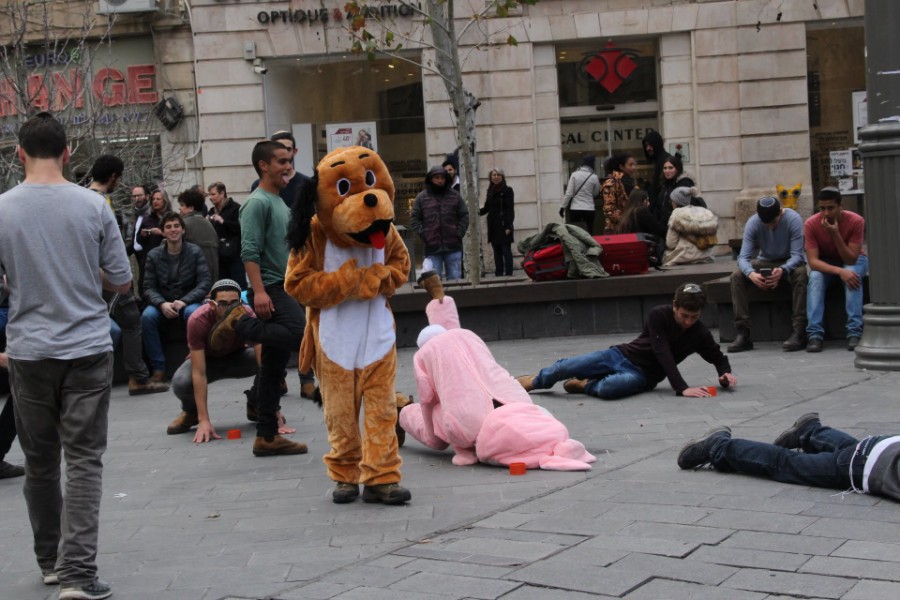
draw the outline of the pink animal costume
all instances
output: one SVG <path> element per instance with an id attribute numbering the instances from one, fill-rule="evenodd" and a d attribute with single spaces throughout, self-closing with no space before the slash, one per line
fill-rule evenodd
<path id="1" fill-rule="evenodd" d="M 413 359 L 420 402 L 401 409 L 399 423 L 405 431 L 424 445 L 437 450 L 452 447 L 455 453 L 452 462 L 457 465 L 469 465 L 480 461 L 497 465 L 520 461 L 533 468 L 541 465 L 541 459 L 554 455 L 558 447 L 560 460 L 543 460 L 547 467 L 559 470 L 585 470 L 595 458 L 586 452 L 580 443 L 569 439 L 567 429 L 546 411 L 534 405 L 529 395 L 508 372 L 496 362 L 487 346 L 475 333 L 461 328 L 454 300 L 446 295 L 442 301 L 432 300 L 425 309 L 430 323 L 419 336 L 419 350 Z M 495 410 L 494 401 L 503 406 Z"/>

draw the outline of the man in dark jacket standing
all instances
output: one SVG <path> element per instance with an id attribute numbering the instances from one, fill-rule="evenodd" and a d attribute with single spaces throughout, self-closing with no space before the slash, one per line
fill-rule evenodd
<path id="1" fill-rule="evenodd" d="M 226 186 L 221 182 L 215 182 L 208 187 L 209 198 L 213 206 L 208 213 L 207 218 L 214 228 L 219 239 L 219 272 L 222 278 L 229 278 L 235 281 L 240 285 L 242 290 L 247 289 L 245 272 L 243 262 L 240 257 L 241 243 L 241 228 L 239 218 L 240 205 L 227 195 Z"/>
<path id="2" fill-rule="evenodd" d="M 425 179 L 425 188 L 415 199 L 410 220 L 410 227 L 425 243 L 425 257 L 431 261 L 433 268 L 443 280 L 461 279 L 462 241 L 468 227 L 468 210 L 464 201 L 456 191 L 451 188 L 444 167 L 431 167 Z"/>
<path id="3" fill-rule="evenodd" d="M 145 350 L 153 368 L 153 381 L 165 380 L 166 366 L 159 329 L 162 319 L 174 319 L 180 317 L 186 322 L 194 311 L 199 308 L 210 289 L 212 283 L 202 250 L 193 243 L 183 242 L 184 222 L 181 216 L 174 213 L 167 213 L 161 222 L 165 243 L 150 251 L 145 264 L 146 270 L 143 296 L 148 304 L 140 317 Z"/>

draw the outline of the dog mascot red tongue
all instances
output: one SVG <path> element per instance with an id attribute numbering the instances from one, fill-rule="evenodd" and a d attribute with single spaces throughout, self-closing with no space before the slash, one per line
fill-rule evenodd
<path id="1" fill-rule="evenodd" d="M 364 147 L 348 147 L 330 152 L 318 165 L 312 181 L 305 186 L 295 204 L 290 239 L 292 250 L 286 274 L 285 290 L 307 308 L 308 319 L 300 353 L 301 373 L 312 365 L 320 384 L 325 421 L 331 450 L 324 457 L 330 479 L 340 484 L 352 484 L 335 487 L 334 502 L 351 501 L 358 484 L 366 485 L 362 500 L 398 504 L 410 499 L 409 491 L 395 486 L 401 478 L 396 429 L 397 409 L 394 385 L 396 365 L 395 324 L 387 300 L 407 279 L 411 261 L 402 239 L 393 225 L 394 182 L 378 154 Z M 364 413 L 363 432 L 359 425 L 360 408 Z"/>
<path id="2" fill-rule="evenodd" d="M 374 231 L 376 232 L 371 233 L 369 237 L 372 246 L 377 249 L 383 249 L 385 246 L 385 236 L 383 232 L 379 231 Z"/>

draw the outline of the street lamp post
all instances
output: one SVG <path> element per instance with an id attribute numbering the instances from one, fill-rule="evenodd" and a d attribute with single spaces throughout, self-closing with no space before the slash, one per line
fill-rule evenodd
<path id="1" fill-rule="evenodd" d="M 879 370 L 900 370 L 900 276 L 897 266 L 900 255 L 900 147 L 900 38 L 896 34 L 896 27 L 900 20 L 900 3 L 895 0 L 865 0 L 865 28 L 868 124 L 861 129 L 859 148 L 864 161 L 865 171 L 867 237 L 870 262 L 870 289 L 871 303 L 864 307 L 864 333 L 856 351 L 855 367 Z"/>

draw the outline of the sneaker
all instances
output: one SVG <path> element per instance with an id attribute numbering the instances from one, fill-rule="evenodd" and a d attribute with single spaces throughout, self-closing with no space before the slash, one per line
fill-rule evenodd
<path id="1" fill-rule="evenodd" d="M 684 445 L 677 458 L 677 463 L 680 468 L 686 470 L 698 468 L 710 462 L 710 451 L 714 443 L 722 439 L 730 439 L 731 435 L 731 429 L 726 426 L 711 428 L 701 438 L 690 441 Z"/>
<path id="2" fill-rule="evenodd" d="M 371 486 L 365 486 L 362 495 L 363 501 L 367 503 L 376 503 L 380 502 L 389 505 L 399 505 L 408 502 L 411 498 L 411 494 L 408 489 L 404 488 L 396 483 L 390 483 Z"/>
<path id="3" fill-rule="evenodd" d="M 192 427 L 198 425 L 199 421 L 198 417 L 196 413 L 189 413 L 183 410 L 176 419 L 171 422 L 167 428 L 167 434 L 170 435 L 182 434 L 190 431 Z"/>
<path id="4" fill-rule="evenodd" d="M 847 351 L 854 351 L 858 345 L 860 341 L 860 336 L 850 336 L 847 340 Z"/>
<path id="5" fill-rule="evenodd" d="M 338 481 L 332 493 L 333 502 L 339 504 L 348 503 L 354 501 L 359 495 L 359 486 L 356 484 L 341 482 Z"/>
<path id="6" fill-rule="evenodd" d="M 782 448 L 793 449 L 801 448 L 801 443 L 800 434 L 810 422 L 819 420 L 819 413 L 815 412 L 810 412 L 799 417 L 791 427 L 781 433 L 775 440 L 773 444 Z"/>
<path id="7" fill-rule="evenodd" d="M 129 395 L 134 396 L 159 393 L 169 391 L 169 385 L 166 384 L 159 381 L 154 381 L 149 378 L 143 378 L 129 377 L 128 386 Z"/>
<path id="8" fill-rule="evenodd" d="M 5 461 L 0 461 L 0 479 L 14 478 L 23 476 L 25 473 L 24 467 L 17 465 L 10 464 Z"/>
<path id="9" fill-rule="evenodd" d="M 42 569 L 41 572 L 42 580 L 45 585 L 59 585 L 59 580 L 58 575 L 55 569 Z"/>
<path id="10" fill-rule="evenodd" d="M 103 600 L 112 596 L 112 590 L 109 584 L 104 581 L 96 578 L 94 581 L 88 584 L 80 585 L 61 585 L 59 592 L 58 600 Z"/>
<path id="11" fill-rule="evenodd" d="M 586 386 L 589 380 L 585 379 L 578 379 L 574 378 L 567 380 L 564 384 L 564 389 L 567 393 L 576 394 L 581 394 L 585 393 Z"/>
<path id="12" fill-rule="evenodd" d="M 257 436 L 253 446 L 253 454 L 258 457 L 282 455 L 289 455 L 304 454 L 308 452 L 306 444 L 292 441 L 280 435 L 276 435 L 269 437 Z"/>
<path id="13" fill-rule="evenodd" d="M 528 392 L 533 391 L 534 387 L 534 382 L 535 376 L 529 375 L 523 375 L 516 378 L 517 382 Z"/>
<path id="14" fill-rule="evenodd" d="M 207 344 L 210 350 L 217 352 L 226 350 L 234 345 L 237 338 L 234 326 L 238 319 L 248 314 L 244 304 L 237 303 L 225 312 L 224 316 L 214 325 L 210 331 Z"/>
<path id="15" fill-rule="evenodd" d="M 312 381 L 301 382 L 300 391 L 300 396 L 303 398 L 312 400 L 315 396 L 316 386 L 316 382 Z"/>
<path id="16" fill-rule="evenodd" d="M 823 348 L 823 340 L 820 338 L 810 338 L 806 348 L 806 352 L 811 353 L 815 353 L 822 352 Z"/>

